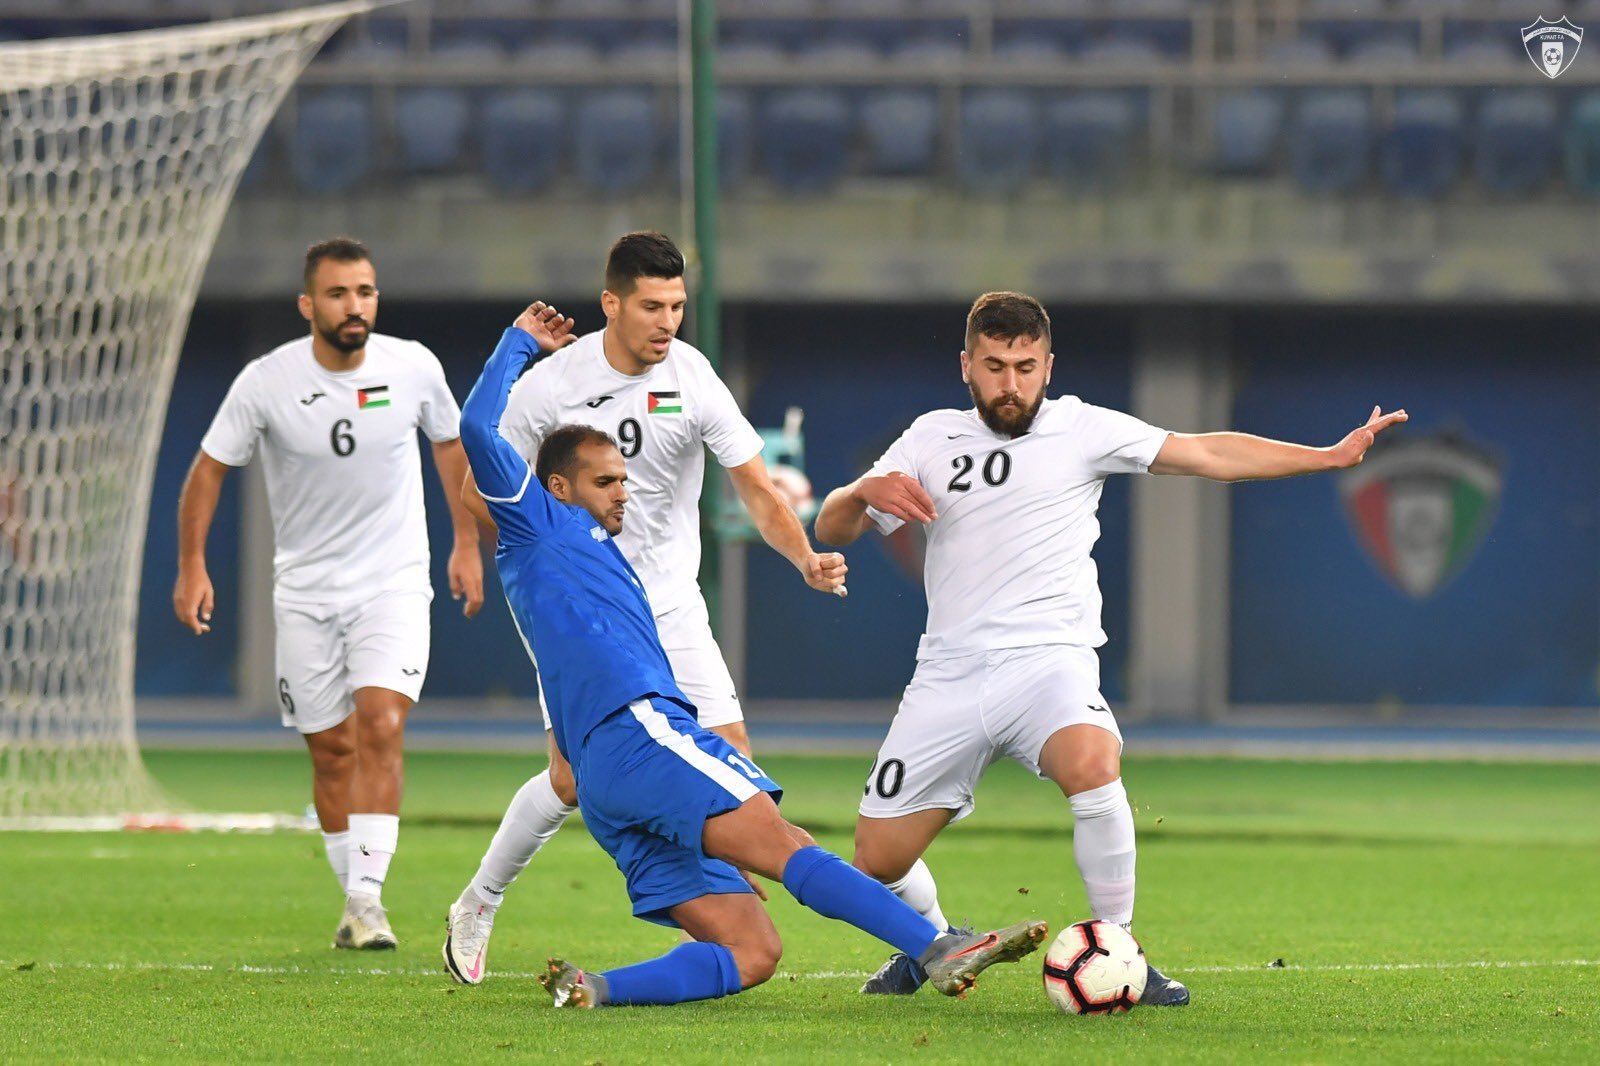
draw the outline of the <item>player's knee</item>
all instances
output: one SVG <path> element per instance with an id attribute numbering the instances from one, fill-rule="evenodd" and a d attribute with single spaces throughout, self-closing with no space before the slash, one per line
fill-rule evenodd
<path id="1" fill-rule="evenodd" d="M 742 988 L 747 989 L 766 982 L 774 976 L 782 956 L 782 943 L 774 929 L 767 935 L 730 949 L 733 955 L 740 975 Z"/>
<path id="2" fill-rule="evenodd" d="M 325 781 L 343 779 L 353 772 L 356 763 L 357 749 L 352 739 L 341 737 L 336 739 L 324 738 L 312 751 L 313 774 L 316 778 Z"/>
<path id="3" fill-rule="evenodd" d="M 893 853 L 892 849 L 882 847 L 872 836 L 864 834 L 858 828 L 852 864 L 860 871 L 885 884 L 903 879 L 915 861 L 914 857 L 908 860 Z"/>
<path id="4" fill-rule="evenodd" d="M 1068 770 L 1064 784 L 1064 790 L 1068 796 L 1098 788 L 1117 780 L 1120 776 L 1120 759 L 1116 752 L 1098 752 L 1087 754 L 1073 761 Z"/>

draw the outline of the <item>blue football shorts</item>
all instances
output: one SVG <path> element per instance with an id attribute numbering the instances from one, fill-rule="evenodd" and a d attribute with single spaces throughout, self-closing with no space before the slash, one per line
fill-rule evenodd
<path id="1" fill-rule="evenodd" d="M 735 809 L 762 791 L 780 800 L 782 788 L 720 736 L 701 727 L 689 712 L 668 698 L 654 697 L 637 701 L 606 718 L 589 733 L 573 763 L 580 806 L 590 832 L 624 874 L 635 917 L 675 928 L 669 909 L 704 895 L 752 892 L 750 886 L 732 865 L 704 854 L 701 842 L 707 820 Z"/>

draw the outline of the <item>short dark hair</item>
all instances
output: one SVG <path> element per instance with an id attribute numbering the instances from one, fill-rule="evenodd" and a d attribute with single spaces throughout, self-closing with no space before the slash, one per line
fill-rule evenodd
<path id="1" fill-rule="evenodd" d="M 304 278 L 305 291 L 309 293 L 317 266 L 325 259 L 330 259 L 340 262 L 352 262 L 371 261 L 372 257 L 366 245 L 356 238 L 345 236 L 337 236 L 311 244 L 305 253 Z"/>
<path id="2" fill-rule="evenodd" d="M 981 294 L 972 306 L 967 317 L 965 346 L 968 353 L 973 350 L 980 335 L 1009 343 L 1019 338 L 1035 341 L 1043 337 L 1048 348 L 1051 342 L 1051 326 L 1048 314 L 1036 298 L 1008 290 Z"/>
<path id="3" fill-rule="evenodd" d="M 586 444 L 606 444 L 617 448 L 617 442 L 609 433 L 587 425 L 571 424 L 557 427 L 544 437 L 537 454 L 535 465 L 535 474 L 540 485 L 547 488 L 551 476 L 556 473 L 571 480 L 577 461 L 579 448 Z"/>
<path id="4" fill-rule="evenodd" d="M 682 277 L 686 269 L 684 256 L 670 238 L 657 231 L 636 231 L 624 235 L 616 240 L 609 251 L 605 279 L 606 289 L 619 297 L 625 297 L 633 291 L 639 278 L 644 277 L 670 279 Z"/>

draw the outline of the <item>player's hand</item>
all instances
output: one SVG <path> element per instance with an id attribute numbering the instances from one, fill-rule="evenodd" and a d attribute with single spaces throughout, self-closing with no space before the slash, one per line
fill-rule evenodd
<path id="1" fill-rule="evenodd" d="M 577 339 L 573 332 L 575 324 L 574 320 L 559 313 L 554 307 L 539 301 L 532 304 L 522 312 L 514 322 L 514 326 L 530 334 L 534 339 L 543 353 L 553 352 Z"/>
<path id="2" fill-rule="evenodd" d="M 818 591 L 830 592 L 842 598 L 848 595 L 845 579 L 848 568 L 843 555 L 836 552 L 812 553 L 804 559 L 801 569 L 807 584 Z"/>
<path id="3" fill-rule="evenodd" d="M 893 472 L 883 476 L 863 478 L 858 484 L 857 494 L 862 501 L 872 508 L 909 522 L 929 523 L 938 517 L 935 505 L 930 496 L 916 479 L 900 472 Z"/>
<path id="4" fill-rule="evenodd" d="M 1386 414 L 1381 413 L 1381 407 L 1375 406 L 1365 424 L 1354 430 L 1330 450 L 1335 468 L 1342 469 L 1352 467 L 1360 463 L 1372 445 L 1378 433 L 1391 426 L 1408 420 L 1408 414 L 1402 409 Z"/>
<path id="5" fill-rule="evenodd" d="M 214 607 L 214 588 L 204 567 L 197 570 L 180 569 L 173 593 L 173 606 L 178 619 L 196 635 L 202 635 L 210 631 L 209 623 Z"/>
<path id="6" fill-rule="evenodd" d="M 482 559 L 477 544 L 458 544 L 453 548 L 447 564 L 447 572 L 451 593 L 454 599 L 463 601 L 462 608 L 463 615 L 470 619 L 479 612 L 484 600 Z"/>
<path id="7" fill-rule="evenodd" d="M 741 874 L 761 901 L 765 902 L 769 899 L 768 894 L 761 882 L 751 873 L 747 871 L 741 870 Z"/>

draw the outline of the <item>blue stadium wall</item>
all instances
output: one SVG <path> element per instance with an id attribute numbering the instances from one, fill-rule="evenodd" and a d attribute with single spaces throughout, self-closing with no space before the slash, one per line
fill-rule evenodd
<path id="1" fill-rule="evenodd" d="M 1580 315 L 1531 310 L 1520 314 L 1240 312 L 1233 316 L 1237 429 L 1297 440 L 1328 440 L 1377 403 L 1408 408 L 1415 418 L 1400 434 L 1412 440 L 1447 433 L 1494 459 L 1501 479 L 1479 535 L 1461 551 L 1447 577 L 1421 597 L 1399 588 L 1363 539 L 1336 477 L 1237 486 L 1231 492 L 1230 638 L 1229 683 L 1233 702 L 1260 704 L 1425 704 L 1560 707 L 1600 705 L 1600 498 L 1593 483 L 1600 466 L 1600 364 L 1593 359 L 1594 324 Z M 806 409 L 807 469 L 820 492 L 857 476 L 918 412 L 966 400 L 957 369 L 962 311 L 941 308 L 747 308 L 732 313 L 750 361 L 750 413 L 758 425 L 777 425 L 790 404 Z M 219 605 L 211 636 L 193 639 L 172 620 L 169 595 L 175 566 L 174 514 L 184 471 L 231 379 L 251 355 L 249 336 L 269 337 L 262 349 L 300 332 L 300 319 L 284 305 L 199 308 L 180 365 L 158 463 L 141 598 L 137 689 L 144 696 L 230 696 L 236 691 L 238 484 L 226 488 L 208 553 Z M 925 607 L 912 545 L 870 536 L 850 551 L 852 597 L 842 602 L 806 590 L 788 565 L 761 547 L 749 552 L 747 698 L 893 698 L 908 680 Z M 533 677 L 489 568 L 486 611 L 468 623 L 446 593 L 435 596 L 430 696 L 529 694 Z M 1066 353 L 1051 390 L 1114 407 L 1128 407 L 1134 312 L 1057 310 L 1057 347 Z M 456 393 L 463 397 L 507 317 L 504 307 L 386 307 L 379 328 L 428 342 L 442 358 Z M 1105 691 L 1112 700 L 1124 699 L 1128 641 L 1128 481 L 1115 478 L 1106 488 L 1097 558 L 1106 595 Z M 425 460 L 425 485 L 434 545 L 449 544 L 449 524 L 436 478 Z M 444 551 L 434 557 L 435 589 L 444 589 Z"/>

